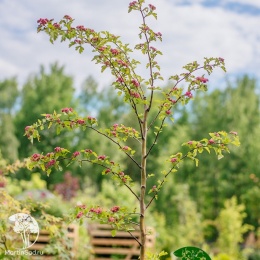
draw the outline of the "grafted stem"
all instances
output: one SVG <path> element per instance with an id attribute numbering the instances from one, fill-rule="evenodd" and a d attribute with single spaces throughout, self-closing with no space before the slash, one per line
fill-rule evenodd
<path id="1" fill-rule="evenodd" d="M 141 242 L 140 259 L 143 260 L 145 259 L 146 237 L 145 216 L 145 212 L 146 208 L 145 203 L 146 183 L 146 167 L 147 159 L 146 155 L 147 145 L 147 125 L 148 109 L 146 105 L 144 107 L 144 118 L 142 124 L 142 134 L 143 132 L 142 138 L 141 159 L 141 177 L 140 198 L 140 224 Z"/>

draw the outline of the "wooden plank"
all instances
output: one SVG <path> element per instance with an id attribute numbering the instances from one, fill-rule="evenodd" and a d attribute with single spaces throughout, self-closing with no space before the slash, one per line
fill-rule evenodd
<path id="1" fill-rule="evenodd" d="M 45 260 L 45 259 L 49 260 L 53 260 L 57 258 L 57 257 L 42 255 L 44 256 L 39 255 L 37 256 L 30 256 L 30 259 L 33 260 Z"/>
<path id="2" fill-rule="evenodd" d="M 106 224 L 89 224 L 88 226 L 88 230 L 107 230 L 111 231 L 111 229 L 112 229 L 110 225 Z M 136 229 L 131 232 L 140 232 L 138 231 L 140 230 Z M 120 230 L 118 231 L 125 232 L 124 230 Z"/>
<path id="3" fill-rule="evenodd" d="M 127 239 L 109 238 L 110 239 L 102 238 L 94 238 L 92 239 L 91 240 L 91 244 L 95 246 L 96 245 L 106 245 L 112 246 L 116 245 L 125 246 L 138 245 L 137 241 L 136 241 L 133 239 Z"/>
<path id="4" fill-rule="evenodd" d="M 94 260 L 111 260 L 110 256 L 109 258 L 101 257 L 100 257 L 95 257 Z"/>
<path id="5" fill-rule="evenodd" d="M 50 238 L 50 236 L 39 236 L 37 240 L 37 243 L 42 242 L 49 242 Z"/>
<path id="6" fill-rule="evenodd" d="M 91 224 L 89 224 L 89 228 L 94 229 L 106 229 L 111 230 L 111 226 L 107 224 L 103 224 L 93 223 Z"/>
<path id="7" fill-rule="evenodd" d="M 132 250 L 134 249 L 130 248 L 112 248 L 106 247 L 108 248 L 102 247 L 95 247 L 93 250 L 94 253 L 97 254 L 120 254 L 125 255 L 129 254 L 130 251 L 132 255 L 139 255 L 139 249 Z"/>
<path id="8" fill-rule="evenodd" d="M 40 234 L 43 235 L 49 235 L 49 231 L 44 230 L 40 230 Z"/>
<path id="9" fill-rule="evenodd" d="M 44 249 L 48 244 L 50 240 L 51 237 L 49 231 L 43 230 L 41 230 L 38 238 L 36 242 L 29 248 L 28 249 L 32 251 L 32 250 L 36 250 L 40 251 Z M 72 248 L 71 250 L 76 253 L 78 244 L 78 226 L 76 225 L 71 225 L 69 226 L 68 227 L 68 231 L 67 236 L 72 242 Z M 42 255 L 40 259 L 56 259 L 50 256 Z M 34 259 L 38 259 L 40 257 L 38 256 L 37 255 Z"/>
<path id="10" fill-rule="evenodd" d="M 137 259 L 139 255 L 140 251 L 139 252 L 140 247 L 138 243 L 128 232 L 122 231 L 117 231 L 116 236 L 112 238 L 111 231 L 111 226 L 103 224 L 92 224 L 88 226 L 90 238 L 90 243 L 92 247 L 93 255 L 90 259 L 95 260 L 106 260 L 111 259 L 111 255 L 119 255 L 124 256 L 124 260 L 129 260 L 133 258 Z M 149 248 L 153 248 L 155 243 L 155 233 L 153 229 L 149 228 L 150 231 L 146 241 Z M 133 236 L 140 240 L 140 231 L 136 230 L 131 232 Z"/>
<path id="11" fill-rule="evenodd" d="M 46 247 L 48 244 L 47 243 L 43 244 L 36 243 L 30 247 L 29 246 L 29 250 L 43 250 L 45 246 Z"/>
<path id="12" fill-rule="evenodd" d="M 111 229 L 110 231 L 108 230 L 90 230 L 90 232 L 89 232 L 92 237 L 109 237 L 113 236 L 111 234 Z M 131 237 L 131 236 L 128 232 L 124 231 L 118 231 L 117 230 L 115 238 L 116 237 Z M 136 231 L 130 233 L 132 234 L 132 235 L 136 237 L 140 237 L 140 232 Z"/>

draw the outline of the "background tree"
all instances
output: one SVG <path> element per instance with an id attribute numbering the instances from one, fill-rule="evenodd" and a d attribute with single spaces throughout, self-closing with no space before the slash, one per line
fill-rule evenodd
<path id="1" fill-rule="evenodd" d="M 243 204 L 238 204 L 235 196 L 230 199 L 225 201 L 224 206 L 219 215 L 216 221 L 216 223 L 219 234 L 217 241 L 218 249 L 219 247 L 219 252 L 228 254 L 230 260 L 245 259 L 240 249 L 240 245 L 243 241 L 243 236 L 248 230 L 252 230 L 252 226 L 243 223 L 243 221 L 246 216 L 245 211 L 244 213 L 245 208 Z"/>
<path id="2" fill-rule="evenodd" d="M 225 199 L 236 195 L 241 202 L 241 195 L 245 194 L 258 183 L 259 175 L 260 174 L 257 161 L 260 150 L 259 135 L 260 118 L 259 109 L 259 95 L 257 92 L 257 81 L 245 76 L 233 83 L 229 83 L 225 89 L 221 90 L 214 90 L 210 93 L 198 93 L 192 105 L 193 114 L 189 118 L 190 139 L 200 138 L 208 132 L 225 129 L 235 129 L 239 132 L 243 143 L 243 149 L 232 150 L 231 156 L 231 160 L 224 159 L 220 164 L 213 160 L 212 156 L 201 156 L 201 165 L 200 170 L 186 166 L 186 174 L 177 176 L 178 180 L 183 181 L 188 180 L 190 187 L 191 196 L 197 201 L 199 209 L 206 218 L 214 219 L 218 214 L 219 210 L 223 205 Z"/>
<path id="3" fill-rule="evenodd" d="M 43 152 L 47 152 L 52 146 L 60 146 L 65 144 L 69 147 L 71 147 L 73 142 L 70 133 L 64 133 L 60 136 L 57 137 L 53 131 L 48 132 L 48 137 L 44 131 L 40 142 L 35 146 L 31 145 L 28 141 L 18 129 L 24 129 L 29 124 L 37 120 L 38 116 L 42 111 L 46 111 L 46 113 L 51 113 L 55 110 L 59 110 L 60 108 L 75 105 L 73 81 L 72 77 L 65 74 L 64 71 L 64 67 L 60 66 L 56 63 L 51 65 L 48 73 L 42 65 L 39 73 L 30 77 L 23 87 L 21 95 L 21 102 L 19 111 L 18 111 L 15 119 L 16 135 L 20 142 L 19 153 L 20 158 L 26 158 L 29 154 L 40 151 Z M 46 179 L 48 183 L 55 182 L 62 180 L 61 176 L 55 176 Z M 23 171 L 23 172 L 16 175 L 20 178 L 29 178 L 29 174 Z"/>
<path id="4" fill-rule="evenodd" d="M 17 82 L 15 78 L 10 78 L 0 82 L 0 140 L 0 149 L 2 152 L 4 158 L 9 160 L 10 162 L 14 162 L 18 157 L 18 147 L 19 143 L 15 135 L 15 127 L 13 121 L 13 117 L 14 115 L 16 102 L 19 94 Z"/>
<path id="5" fill-rule="evenodd" d="M 252 135 L 243 137 L 246 147 L 246 151 L 250 152 L 250 164 L 244 166 L 245 170 L 239 174 L 235 174 L 236 178 L 235 182 L 245 180 L 244 194 L 238 190 L 239 200 L 243 202 L 246 208 L 247 215 L 243 222 L 250 223 L 257 227 L 259 222 L 259 205 L 254 202 L 259 200 L 259 190 L 258 186 L 259 180 L 259 170 L 257 169 L 258 139 L 257 131 L 258 127 L 256 123 L 251 126 L 250 122 L 257 122 L 259 110 L 258 108 L 259 93 L 257 91 L 257 81 L 246 76 L 228 85 L 227 89 L 219 90 L 215 90 L 210 93 L 203 99 L 203 95 L 196 96 L 193 104 L 197 111 L 196 113 L 188 113 L 189 109 L 185 111 L 179 111 L 175 124 L 173 128 L 166 128 L 159 139 L 163 144 L 163 149 L 159 149 L 156 145 L 150 172 L 157 172 L 166 166 L 164 162 L 167 158 L 167 151 L 180 146 L 183 141 L 191 139 L 194 133 L 189 130 L 199 128 L 201 132 L 207 125 L 214 125 L 206 131 L 210 131 L 218 126 L 219 130 L 225 128 L 221 124 L 226 121 L 227 113 L 220 114 L 214 107 L 214 105 L 220 105 L 226 111 L 229 103 L 231 107 L 235 103 L 237 106 L 237 110 L 241 109 L 237 128 L 244 128 L 244 135 L 246 135 L 246 129 L 250 127 Z M 196 203 L 199 202 L 202 221 L 208 218 L 213 219 L 219 215 L 217 211 L 221 210 L 225 200 L 230 195 L 229 190 L 234 188 L 224 179 L 218 179 L 219 184 L 224 187 L 216 186 L 218 192 L 217 205 L 218 209 L 213 209 L 211 204 L 214 199 L 214 194 L 211 189 L 214 185 L 212 173 L 216 167 L 221 173 L 223 168 L 213 164 L 210 171 L 200 162 L 200 172 L 196 174 L 196 169 L 190 164 L 184 163 L 184 167 L 179 170 L 178 174 L 174 175 L 168 179 L 168 184 L 161 193 L 152 210 L 160 223 L 165 223 L 161 226 L 154 222 L 154 225 L 163 237 L 170 241 L 167 245 L 158 238 L 160 246 L 171 251 L 170 246 L 173 244 L 183 246 L 183 245 L 178 237 L 173 237 L 169 230 L 164 230 L 165 225 L 171 229 L 176 229 L 180 224 L 181 218 L 178 211 L 180 207 L 180 201 L 176 198 L 185 192 L 185 201 L 189 201 L 191 196 Z M 104 110 L 103 117 L 107 117 L 105 111 L 113 111 L 114 103 L 112 100 L 117 97 L 113 92 L 111 95 L 101 94 L 96 86 L 96 91 L 91 95 L 87 95 L 90 101 L 79 103 L 83 110 L 83 106 L 91 102 L 93 103 L 94 111 L 99 117 L 99 111 Z M 99 191 L 103 192 L 107 189 L 105 180 L 104 185 L 100 184 L 106 176 L 98 174 L 99 170 L 91 167 L 90 165 L 83 164 L 82 171 L 78 169 L 76 173 L 83 177 L 87 174 L 92 178 L 91 185 L 96 185 L 95 181 L 97 176 L 101 176 L 99 185 L 95 192 Z M 76 137 L 80 137 L 87 146 L 95 147 L 98 144 L 103 144 L 97 136 L 96 138 L 90 133 L 86 136 L 86 132 L 78 132 Z M 234 163 L 231 165 L 240 165 L 241 161 L 249 157 L 244 153 L 240 154 L 235 150 L 236 155 L 233 159 Z M 216 240 L 218 230 L 210 231 L 210 233 L 208 228 L 204 234 L 209 242 Z M 122 121 L 125 125 L 129 125 L 131 121 L 131 111 L 125 110 L 129 113 L 125 113 Z M 6 113 L 11 111 L 11 115 L 16 113 L 15 109 L 10 107 L 2 102 L 2 112 Z M 111 145 L 107 142 L 102 148 L 105 154 L 111 153 Z M 207 157 L 201 156 L 201 160 L 207 165 L 211 164 L 212 160 L 208 161 Z M 110 120 L 106 121 L 110 126 L 117 121 L 109 114 Z M 129 162 L 125 161 L 123 156 L 118 156 L 118 160 L 124 160 L 126 168 L 131 167 Z M 75 142 L 73 146 L 75 150 L 79 150 L 80 142 Z M 242 94 L 241 83 L 247 90 L 247 94 Z M 96 102 L 90 100 L 100 100 L 100 104 L 95 106 Z M 230 165 L 227 163 L 225 171 L 230 170 Z M 7 117 L 12 124 L 13 116 Z M 248 82 L 254 83 L 251 86 L 247 87 Z M 152 133 L 148 136 L 152 141 L 153 133 Z M 201 174 L 203 173 L 205 178 L 200 179 Z M 109 100 L 103 104 L 105 97 Z M 249 98 L 252 101 L 245 105 Z M 247 117 L 252 118 L 247 122 Z M 240 123 L 240 118 L 245 119 Z M 182 221 L 182 227 L 185 228 L 185 226 Z M 187 184 L 182 186 L 183 181 Z M 183 234 L 187 233 L 184 228 Z M 219 190 L 223 190 L 221 195 Z M 191 226 L 188 221 L 187 226 Z M 5 125 L 0 127 L 2 130 Z M 240 101 L 236 103 L 239 97 Z M 85 171 L 84 167 L 89 170 Z M 198 191 L 194 190 L 199 187 Z M 252 120 L 255 115 L 257 117 Z M 221 161 L 225 162 L 225 158 Z M 196 194 L 195 191 L 200 193 Z"/>
<path id="6" fill-rule="evenodd" d="M 108 86 L 102 89 L 98 89 L 98 84 L 93 77 L 89 76 L 82 85 L 80 93 L 78 97 L 79 101 L 79 110 L 82 115 L 87 113 L 100 119 L 100 126 L 112 125 L 119 121 L 119 118 L 122 123 L 126 123 L 127 118 L 131 117 L 131 111 L 127 105 L 123 102 L 123 98 L 118 97 L 118 95 Z M 75 142 L 74 151 L 84 149 L 84 147 L 99 147 L 100 154 L 114 155 L 115 144 L 111 144 L 109 140 L 103 139 L 98 136 L 92 132 L 85 132 L 79 131 L 77 137 L 77 141 Z M 102 181 L 105 177 L 99 174 L 101 168 L 96 168 L 91 166 L 87 164 L 83 164 L 81 169 L 76 168 L 82 180 L 83 180 L 86 174 L 86 173 L 90 173 L 90 177 L 87 181 L 92 181 L 92 184 L 97 185 L 100 190 L 101 188 Z M 115 160 L 125 162 L 124 156 L 117 154 Z"/>

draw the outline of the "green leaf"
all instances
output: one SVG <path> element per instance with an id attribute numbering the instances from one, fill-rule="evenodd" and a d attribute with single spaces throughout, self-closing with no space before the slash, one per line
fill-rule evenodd
<path id="1" fill-rule="evenodd" d="M 35 138 L 31 135 L 29 138 L 30 141 L 33 145 L 33 138 Z"/>
<path id="2" fill-rule="evenodd" d="M 201 153 L 203 152 L 203 147 L 199 147 L 201 148 L 198 148 L 198 152 Z"/>
<path id="3" fill-rule="evenodd" d="M 196 157 L 195 160 L 194 158 L 196 167 L 198 167 L 199 163 L 199 161 Z"/>
<path id="4" fill-rule="evenodd" d="M 41 164 L 40 166 L 43 171 L 45 171 L 45 167 L 44 164 Z"/>
<path id="5" fill-rule="evenodd" d="M 69 47 L 71 47 L 76 44 L 73 40 L 71 43 L 70 41 Z"/>
<path id="6" fill-rule="evenodd" d="M 207 146 L 203 148 L 210 154 L 210 150 L 209 147 L 208 148 Z"/>
<path id="7" fill-rule="evenodd" d="M 224 156 L 221 154 L 219 154 L 217 158 L 218 158 L 218 160 L 222 159 Z"/>
<path id="8" fill-rule="evenodd" d="M 238 137 L 234 137 L 234 141 L 230 142 L 236 146 L 240 146 L 240 142 Z"/>
<path id="9" fill-rule="evenodd" d="M 157 14 L 156 13 L 152 13 L 152 14 L 157 21 Z"/>
<path id="10" fill-rule="evenodd" d="M 61 131 L 61 126 L 59 125 L 57 125 L 56 132 L 57 135 L 59 135 Z"/>
<path id="11" fill-rule="evenodd" d="M 164 251 L 162 251 L 159 253 L 159 257 L 163 256 L 168 255 L 168 253 Z"/>
<path id="12" fill-rule="evenodd" d="M 45 172 L 47 172 L 47 176 L 49 176 L 51 172 L 51 169 L 49 169 Z"/>
<path id="13" fill-rule="evenodd" d="M 117 232 L 116 230 L 112 230 L 111 233 L 112 237 L 115 237 Z"/>

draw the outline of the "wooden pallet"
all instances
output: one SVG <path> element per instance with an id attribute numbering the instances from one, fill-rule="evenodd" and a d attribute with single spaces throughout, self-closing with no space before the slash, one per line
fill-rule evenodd
<path id="1" fill-rule="evenodd" d="M 139 250 L 140 248 L 138 243 L 128 232 L 122 231 L 117 231 L 116 236 L 112 238 L 111 232 L 111 228 L 109 225 L 101 224 L 92 224 L 88 226 L 90 238 L 90 243 L 92 247 L 92 251 L 93 255 L 90 259 L 101 260 L 106 260 L 110 259 L 114 256 L 120 256 L 120 259 L 130 260 L 131 259 L 138 259 L 140 251 Z M 152 230 L 152 234 L 147 236 L 147 247 L 150 248 L 154 247 L 155 241 L 154 231 Z M 131 234 L 138 239 L 140 239 L 140 231 L 132 231 Z"/>
<path id="2" fill-rule="evenodd" d="M 35 251 L 41 251 L 49 244 L 50 238 L 50 234 L 48 231 L 44 230 L 40 230 L 39 236 L 36 242 L 32 246 L 27 249 L 31 251 L 37 250 Z M 70 240 L 71 239 L 72 244 L 70 245 L 72 246 L 71 251 L 73 251 L 74 255 L 76 254 L 78 243 L 78 226 L 73 224 L 72 224 L 70 225 L 69 225 L 67 230 L 68 232 L 67 236 Z M 33 256 L 29 259 L 36 260 L 43 260 L 48 259 L 52 260 L 57 258 L 57 256 L 43 255 L 38 254 L 40 255 Z"/>

